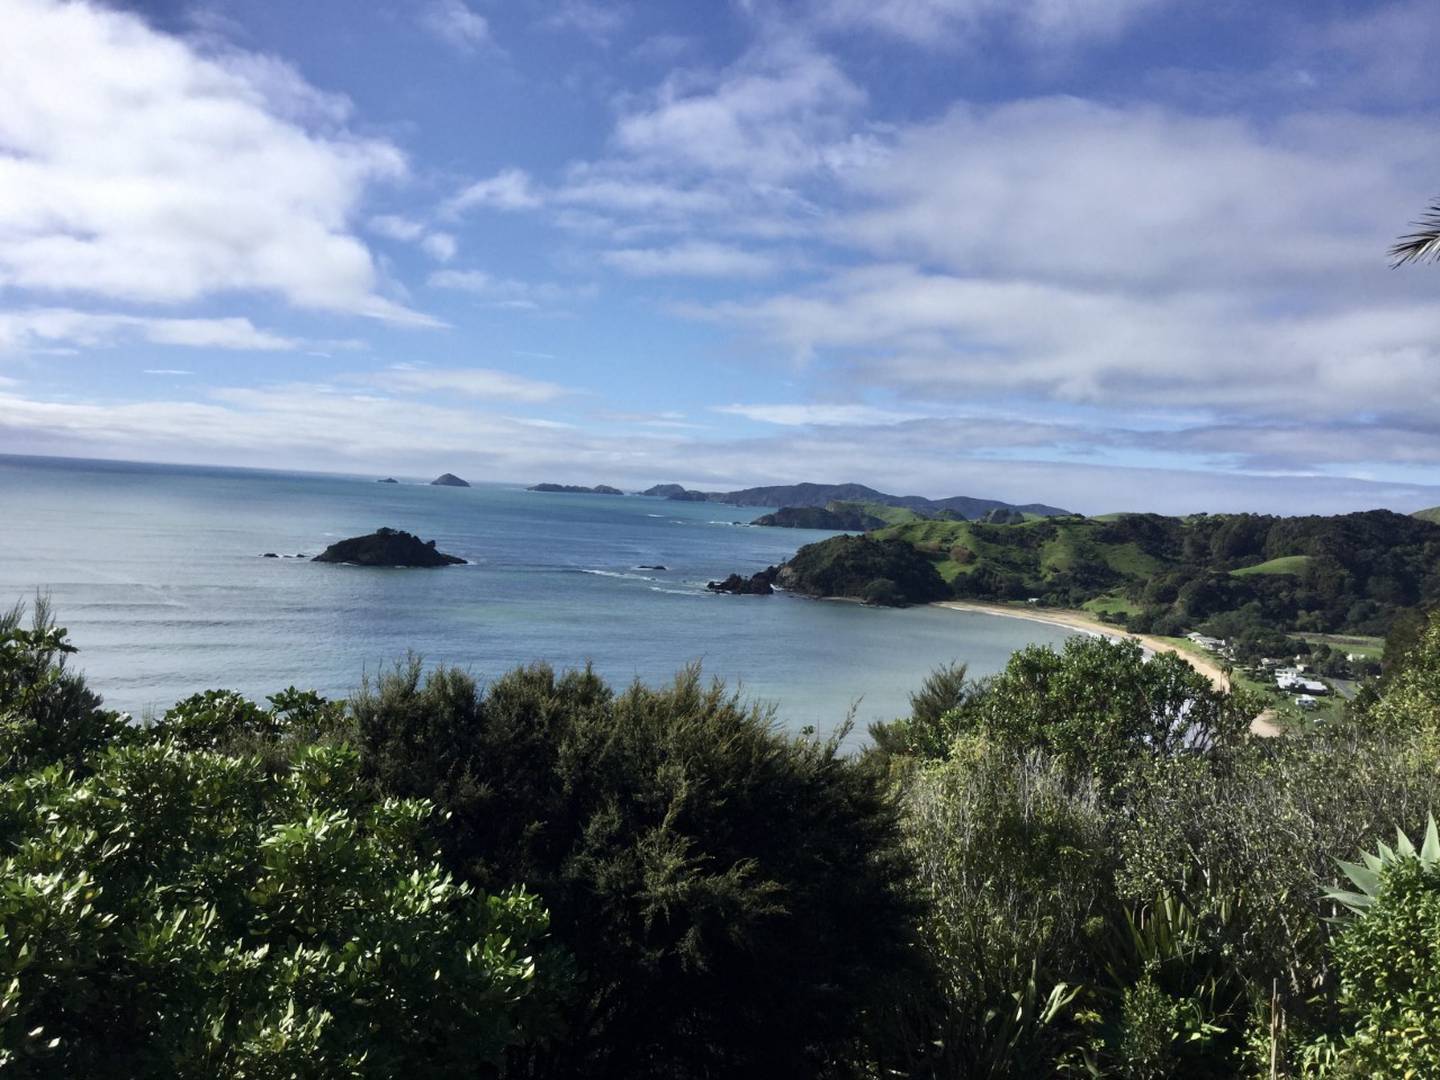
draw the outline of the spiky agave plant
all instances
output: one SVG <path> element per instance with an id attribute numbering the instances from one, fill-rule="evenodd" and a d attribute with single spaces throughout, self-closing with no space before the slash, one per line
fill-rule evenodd
<path id="1" fill-rule="evenodd" d="M 1389 865 L 1407 858 L 1417 858 L 1427 871 L 1440 871 L 1440 834 L 1433 812 L 1428 815 L 1424 839 L 1418 851 L 1405 832 L 1397 827 L 1397 840 L 1394 849 L 1381 842 L 1376 853 L 1361 853 L 1361 864 L 1337 860 L 1339 867 L 1359 891 L 1332 889 L 1324 893 L 1324 898 L 1341 904 L 1353 914 L 1361 915 L 1374 905 L 1379 895 L 1382 871 Z"/>

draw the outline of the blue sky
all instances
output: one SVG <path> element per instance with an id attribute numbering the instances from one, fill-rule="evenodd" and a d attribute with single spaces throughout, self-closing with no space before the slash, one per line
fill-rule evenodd
<path id="1" fill-rule="evenodd" d="M 1080 509 L 1331 511 L 1440 504 L 1440 268 L 1388 269 L 1385 249 L 1440 189 L 1439 6 L 1432 3 L 1181 3 L 1177 0 L 723 0 L 711 4 L 514 0 L 71 3 L 0 0 L 0 451 L 503 480 L 727 487 L 802 480 L 861 481 L 895 492 L 1040 500 Z"/>

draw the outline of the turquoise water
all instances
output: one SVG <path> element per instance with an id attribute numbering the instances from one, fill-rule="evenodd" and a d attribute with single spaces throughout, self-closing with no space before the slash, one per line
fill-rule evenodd
<path id="1" fill-rule="evenodd" d="M 723 597 L 704 590 L 706 580 L 761 569 L 828 533 L 737 526 L 773 508 L 738 508 L 644 498 L 532 493 L 504 484 L 444 489 L 423 483 L 377 484 L 375 478 L 0 456 L 0 601 L 7 605 L 45 591 L 81 651 L 75 661 L 109 705 L 141 716 L 202 688 L 229 687 L 259 697 L 292 684 L 344 696 L 370 673 L 414 650 L 428 662 L 458 664 L 485 680 L 521 663 L 544 659 L 559 667 L 591 663 L 616 684 L 666 681 L 681 665 L 699 660 L 707 673 L 741 683 L 748 695 L 775 702 L 784 725 L 830 731 L 854 708 L 859 725 L 905 712 L 907 695 L 937 663 L 963 659 L 976 674 L 997 670 L 1013 650 L 1031 642 L 1058 643 L 1067 631 L 1020 620 L 928 608 L 892 610 L 790 597 Z M 386 525 L 410 530 L 473 563 L 439 570 L 362 568 L 259 557 L 265 552 L 316 554 L 330 542 Z"/>

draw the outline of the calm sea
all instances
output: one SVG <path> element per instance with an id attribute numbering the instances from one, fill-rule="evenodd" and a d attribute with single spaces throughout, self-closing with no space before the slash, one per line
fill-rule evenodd
<path id="1" fill-rule="evenodd" d="M 936 664 L 963 659 L 974 674 L 996 671 L 1012 651 L 1031 642 L 1058 643 L 1066 631 L 1026 621 L 936 609 L 878 609 L 785 596 L 739 597 L 709 594 L 705 581 L 774 564 L 827 533 L 741 526 L 767 510 L 626 497 L 530 493 L 514 486 L 433 487 L 416 478 L 391 486 L 367 477 L 0 456 L 0 601 L 6 605 L 46 592 L 80 652 L 75 661 L 109 705 L 142 716 L 202 688 L 229 687 L 259 697 L 292 684 L 339 696 L 412 649 L 431 664 L 458 664 L 484 680 L 535 659 L 563 667 L 590 662 L 615 684 L 664 681 L 689 661 L 776 705 L 784 725 L 830 731 L 855 707 L 860 724 L 906 712 L 906 697 Z M 261 557 L 266 552 L 315 555 L 330 542 L 383 526 L 403 527 L 472 562 L 443 570 L 370 569 Z"/>

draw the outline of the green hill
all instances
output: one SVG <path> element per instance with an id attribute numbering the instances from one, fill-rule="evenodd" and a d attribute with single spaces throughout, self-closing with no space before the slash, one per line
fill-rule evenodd
<path id="1" fill-rule="evenodd" d="M 1414 512 L 1411 516 L 1421 520 L 1436 524 L 1440 524 L 1440 507 L 1433 507 Z"/>
<path id="2" fill-rule="evenodd" d="M 881 503 L 833 501 L 822 507 L 788 506 L 755 519 L 752 524 L 760 526 L 866 532 L 894 525 L 926 520 L 922 515 L 911 510 Z"/>
<path id="3" fill-rule="evenodd" d="M 1241 577 L 1251 575 L 1282 574 L 1299 575 L 1310 565 L 1311 557 L 1306 554 L 1280 557 L 1250 566 L 1230 571 L 1231 575 Z"/>
<path id="4" fill-rule="evenodd" d="M 927 557 L 957 597 L 993 600 L 1037 599 L 1049 605 L 1087 609 L 1138 629 L 1178 632 L 1213 620 L 1291 630 L 1384 634 L 1399 611 L 1440 603 L 1440 524 L 1384 511 L 1329 517 L 1284 518 L 1264 515 L 1196 515 L 1184 519 L 1142 514 L 1116 514 L 1100 518 L 1054 517 L 1001 525 L 972 521 L 923 521 L 899 524 L 870 534 L 878 540 L 902 540 Z"/>

